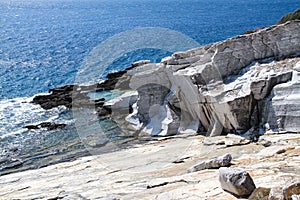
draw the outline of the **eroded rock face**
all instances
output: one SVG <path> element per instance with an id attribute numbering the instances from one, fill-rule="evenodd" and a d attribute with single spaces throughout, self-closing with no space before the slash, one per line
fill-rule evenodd
<path id="1" fill-rule="evenodd" d="M 157 116 L 165 116 L 155 124 L 168 120 L 168 126 L 158 125 L 162 129 L 155 131 L 155 135 L 159 135 L 161 131 L 166 135 L 185 131 L 189 129 L 206 132 L 211 136 L 217 136 L 223 132 L 230 133 L 243 133 L 252 128 L 256 129 L 263 128 L 268 124 L 267 129 L 299 132 L 299 103 L 298 97 L 300 92 L 299 83 L 299 69 L 300 58 L 296 57 L 300 54 L 300 21 L 292 21 L 287 23 L 260 30 L 251 34 L 236 37 L 220 42 L 204 46 L 184 52 L 178 52 L 164 59 L 158 64 L 148 64 L 142 65 L 130 71 L 130 87 L 138 91 L 137 109 L 140 122 L 145 123 L 154 128 L 149 122 Z M 151 109 L 159 105 L 164 109 Z M 167 115 L 165 110 L 170 110 L 171 114 Z"/>
<path id="2" fill-rule="evenodd" d="M 64 105 L 69 108 L 74 107 L 95 106 L 99 108 L 99 116 L 110 117 L 115 110 L 113 104 L 105 107 L 105 100 L 96 102 L 87 97 L 87 92 L 118 89 L 131 89 L 138 92 L 136 102 L 130 103 L 129 108 L 121 108 L 130 111 L 128 118 L 138 119 L 142 126 L 135 126 L 143 129 L 142 131 L 151 135 L 172 135 L 188 131 L 203 133 L 212 136 L 217 136 L 223 133 L 243 133 L 251 129 L 254 136 L 261 129 L 276 131 L 300 132 L 299 122 L 300 118 L 300 98 L 300 21 L 296 20 L 256 31 L 250 34 L 235 37 L 219 42 L 207 45 L 184 52 L 178 52 L 169 57 L 162 59 L 161 63 L 152 64 L 147 61 L 140 61 L 135 63 L 129 68 L 121 72 L 109 74 L 105 82 L 86 87 L 74 85 L 66 86 L 52 90 L 50 95 L 36 96 L 33 101 L 47 110 L 60 105 Z"/>
<path id="3" fill-rule="evenodd" d="M 274 115 L 273 119 L 269 121 L 273 128 L 277 128 L 281 131 L 300 132 L 300 111 L 299 113 L 300 107 L 300 80 L 299 76 L 300 72 L 300 61 L 295 66 L 292 72 L 292 80 L 287 83 L 280 84 L 274 87 L 273 92 L 274 90 L 274 96 L 271 101 L 269 107 L 270 111 L 269 115 Z"/>

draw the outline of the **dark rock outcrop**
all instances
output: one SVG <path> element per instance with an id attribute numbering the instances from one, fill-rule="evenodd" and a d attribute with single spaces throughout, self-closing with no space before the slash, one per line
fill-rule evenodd
<path id="1" fill-rule="evenodd" d="M 98 92 L 107 90 L 111 90 L 115 89 L 118 82 L 122 79 L 122 85 L 117 87 L 124 89 L 128 89 L 128 82 L 126 85 L 126 81 L 123 76 L 131 69 L 142 64 L 149 63 L 145 61 L 140 63 L 138 62 L 133 64 L 131 67 L 119 72 L 116 72 L 107 74 L 106 80 L 100 83 L 92 85 L 85 86 L 73 85 L 68 85 L 57 88 L 51 89 L 49 90 L 49 94 L 43 95 L 38 95 L 33 98 L 33 103 L 41 105 L 41 107 L 47 110 L 60 106 L 66 106 L 67 108 L 78 107 L 87 107 L 91 106 L 100 107 L 100 108 L 104 105 L 105 99 L 91 100 L 87 94 L 90 92 Z"/>
<path id="2" fill-rule="evenodd" d="M 53 122 L 44 122 L 34 125 L 27 125 L 22 128 L 32 129 L 36 129 L 45 128 L 49 130 L 61 129 L 67 126 L 65 125 L 67 124 L 57 124 Z"/>

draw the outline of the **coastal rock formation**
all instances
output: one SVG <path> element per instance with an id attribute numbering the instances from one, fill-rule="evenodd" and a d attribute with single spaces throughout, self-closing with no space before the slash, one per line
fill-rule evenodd
<path id="1" fill-rule="evenodd" d="M 70 85 L 50 90 L 50 94 L 37 96 L 33 99 L 33 103 L 40 104 L 45 110 L 61 105 L 71 108 L 96 106 L 99 118 L 109 118 L 118 122 L 125 132 L 136 130 L 136 135 L 144 133 L 154 136 L 160 136 L 175 135 L 179 133 L 195 132 L 209 136 L 215 136 L 228 133 L 239 134 L 247 133 L 252 141 L 256 141 L 258 136 L 262 131 L 283 132 L 287 131 L 296 133 L 300 132 L 299 120 L 300 116 L 299 110 L 300 78 L 300 20 L 294 20 L 284 24 L 276 25 L 247 34 L 231 38 L 223 41 L 182 52 L 178 52 L 169 57 L 164 58 L 160 63 L 151 63 L 147 60 L 133 63 L 131 67 L 123 71 L 109 74 L 104 82 L 89 86 Z M 93 100 L 87 95 L 91 92 L 98 92 L 116 89 L 125 91 L 133 89 L 132 95 L 122 99 L 108 102 L 104 99 Z"/>
<path id="2" fill-rule="evenodd" d="M 117 83 L 122 79 L 122 86 L 119 85 L 117 86 L 123 89 L 128 89 L 128 82 L 126 85 L 126 81 L 122 76 L 127 73 L 127 71 L 135 67 L 145 64 L 149 63 L 151 61 L 146 60 L 133 63 L 131 67 L 119 72 L 115 72 L 107 74 L 106 79 L 102 82 L 97 84 L 85 86 L 81 85 L 68 85 L 57 88 L 51 89 L 49 90 L 49 94 L 42 95 L 38 95 L 34 97 L 32 103 L 39 104 L 43 108 L 47 110 L 56 107 L 61 106 L 65 106 L 68 108 L 89 107 L 93 106 L 98 107 L 102 107 L 104 103 L 105 99 L 100 99 L 92 100 L 88 95 L 89 93 L 94 92 L 99 92 L 107 90 L 111 90 L 115 89 Z"/>
<path id="3" fill-rule="evenodd" d="M 172 135 L 189 130 L 200 132 L 207 132 L 207 135 L 214 136 L 224 133 L 244 133 L 251 128 L 249 134 L 255 135 L 259 133 L 258 129 L 278 131 L 300 132 L 299 121 L 299 87 L 300 43 L 300 21 L 291 21 L 284 24 L 263 29 L 253 33 L 236 37 L 220 42 L 204 46 L 184 52 L 178 52 L 169 57 L 163 59 L 161 63 L 141 65 L 128 71 L 124 76 L 123 80 L 129 81 L 129 87 L 137 91 L 138 95 L 135 118 L 139 119 L 140 123 L 144 124 L 144 130 L 152 135 Z M 121 78 L 120 82 L 116 85 L 123 85 Z"/>

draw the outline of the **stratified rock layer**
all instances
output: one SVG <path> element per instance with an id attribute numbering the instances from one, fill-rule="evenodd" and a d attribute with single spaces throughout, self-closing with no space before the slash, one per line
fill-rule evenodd
<path id="1" fill-rule="evenodd" d="M 291 81 L 287 83 L 278 85 L 274 87 L 274 96 L 272 99 L 272 104 L 269 108 L 273 109 L 276 117 L 276 121 L 273 119 L 273 123 L 277 122 L 277 125 L 279 129 L 292 132 L 299 132 L 300 128 L 300 71 L 300 63 L 299 61 L 295 67 L 294 66 L 293 72 L 293 76 Z"/>
<path id="2" fill-rule="evenodd" d="M 281 25 L 274 26 L 249 34 L 236 37 L 220 42 L 204 46 L 184 52 L 177 52 L 170 57 L 164 58 L 160 64 L 148 64 L 142 65 L 128 71 L 116 86 L 121 85 L 123 79 L 129 82 L 129 87 L 138 91 L 137 110 L 137 117 L 141 123 L 145 125 L 145 131 L 153 135 L 171 135 L 190 130 L 201 132 L 206 132 L 211 136 L 219 135 L 223 132 L 230 133 L 242 133 L 252 128 L 252 132 L 261 128 L 268 130 L 300 132 L 300 128 L 298 124 L 300 115 L 299 111 L 299 85 L 300 45 L 300 21 L 292 21 Z"/>

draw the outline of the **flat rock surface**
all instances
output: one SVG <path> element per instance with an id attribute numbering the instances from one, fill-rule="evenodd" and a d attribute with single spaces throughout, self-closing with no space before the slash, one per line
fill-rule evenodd
<path id="1" fill-rule="evenodd" d="M 269 139 L 273 143 L 269 148 L 259 144 L 251 143 L 240 146 L 222 147 L 215 145 L 208 146 L 203 144 L 204 136 L 179 136 L 153 141 L 127 149 L 120 150 L 115 152 L 81 158 L 75 161 L 62 163 L 43 168 L 6 175 L 0 177 L 0 199 L 56 199 L 60 198 L 71 199 L 140 199 L 237 199 L 234 196 L 222 190 L 218 178 L 218 169 L 208 169 L 187 174 L 187 169 L 200 162 L 229 152 L 233 158 L 231 168 L 243 168 L 251 175 L 257 187 L 283 187 L 287 181 L 300 180 L 300 147 L 296 142 L 289 143 L 288 148 L 283 141 L 300 141 L 300 134 L 264 135 L 265 139 Z M 278 149 L 285 149 L 285 151 L 275 151 Z M 219 136 L 220 140 L 225 137 Z M 272 148 L 272 151 L 267 151 L 268 149 Z"/>

